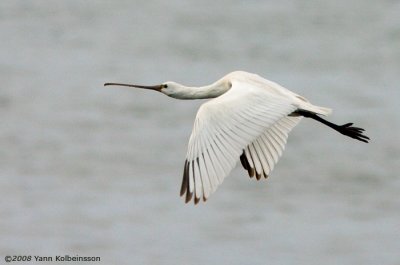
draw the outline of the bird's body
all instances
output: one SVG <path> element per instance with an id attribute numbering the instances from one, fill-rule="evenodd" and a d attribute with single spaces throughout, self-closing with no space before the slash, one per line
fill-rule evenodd
<path id="1" fill-rule="evenodd" d="M 312 118 L 323 123 L 345 135 L 366 142 L 370 139 L 362 134 L 363 128 L 351 127 L 350 123 L 341 126 L 328 122 L 317 115 L 327 115 L 331 113 L 331 109 L 313 105 L 308 100 L 273 82 L 254 74 L 242 71 L 234 71 L 209 86 L 197 87 L 187 87 L 174 82 L 168 82 L 153 87 L 110 83 L 104 85 L 123 85 L 156 90 L 176 99 L 197 99 L 214 98 L 201 106 L 197 114 L 189 141 L 181 188 L 181 196 L 185 196 L 187 202 L 194 198 L 195 204 L 201 199 L 206 200 L 235 166 L 239 159 L 251 178 L 267 177 L 274 167 L 282 153 L 289 133 L 303 117 Z"/>

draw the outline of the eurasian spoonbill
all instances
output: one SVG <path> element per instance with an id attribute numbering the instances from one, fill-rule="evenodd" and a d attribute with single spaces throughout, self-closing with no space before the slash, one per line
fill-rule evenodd
<path id="1" fill-rule="evenodd" d="M 242 71 L 235 71 L 225 76 L 211 85 L 199 87 L 189 87 L 170 81 L 154 86 L 148 86 L 114 83 L 105 83 L 104 86 L 113 85 L 133 87 L 154 90 L 177 99 L 200 99 L 215 98 L 201 105 L 197 113 L 189 143 L 183 173 L 183 178 L 180 193 L 188 203 L 193 197 L 195 205 L 203 198 L 204 202 L 215 191 L 239 160 L 250 177 L 254 177 L 258 180 L 262 177 L 267 178 L 283 152 L 289 132 L 298 124 L 302 117 L 311 118 L 328 126 L 344 135 L 367 143 L 369 138 L 363 134 L 364 129 L 352 126 L 352 122 L 341 125 L 333 124 L 319 116 L 331 114 L 331 109 L 314 105 L 305 98 L 292 92 L 276 83 L 263 78 L 258 75 Z"/>

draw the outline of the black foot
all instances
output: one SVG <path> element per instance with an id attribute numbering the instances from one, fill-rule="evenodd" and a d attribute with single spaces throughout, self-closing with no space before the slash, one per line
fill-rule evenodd
<path id="1" fill-rule="evenodd" d="M 342 134 L 358 140 L 367 143 L 371 139 L 365 135 L 363 135 L 364 129 L 356 127 L 352 127 L 353 123 L 349 123 L 339 126 L 338 124 L 336 130 L 340 132 Z"/>

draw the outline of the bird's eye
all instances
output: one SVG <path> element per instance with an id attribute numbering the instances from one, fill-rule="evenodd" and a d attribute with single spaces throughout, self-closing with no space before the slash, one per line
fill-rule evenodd
<path id="1" fill-rule="evenodd" d="M 167 84 L 163 84 L 162 87 L 164 88 L 168 88 L 168 85 Z"/>

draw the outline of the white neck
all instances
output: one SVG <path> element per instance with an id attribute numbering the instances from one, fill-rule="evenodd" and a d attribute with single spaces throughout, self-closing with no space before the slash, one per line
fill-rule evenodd
<path id="1" fill-rule="evenodd" d="M 231 86 L 230 82 L 221 81 L 221 80 L 207 86 L 197 87 L 189 87 L 185 86 L 175 83 L 172 90 L 160 91 L 163 93 L 171 97 L 178 99 L 201 99 L 214 98 L 219 96 L 223 94 L 229 90 Z"/>

